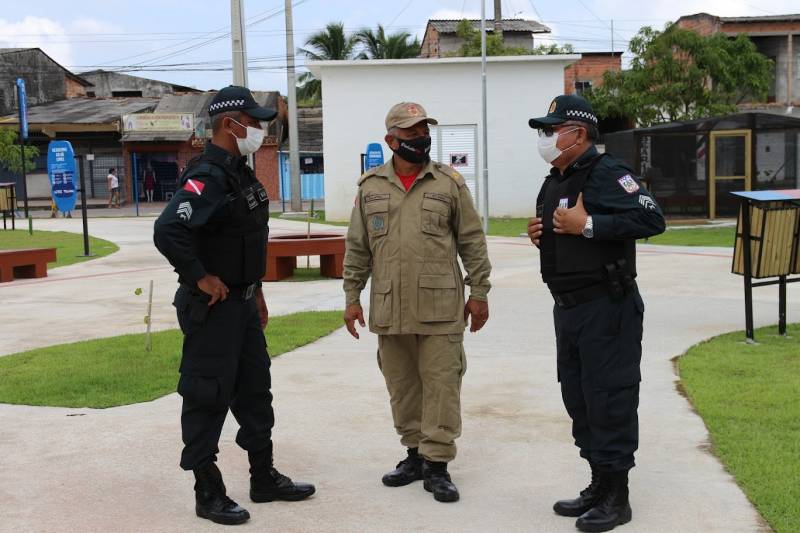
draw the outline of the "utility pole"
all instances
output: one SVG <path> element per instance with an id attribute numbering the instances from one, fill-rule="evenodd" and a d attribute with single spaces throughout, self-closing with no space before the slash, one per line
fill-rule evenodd
<path id="1" fill-rule="evenodd" d="M 495 35 L 499 36 L 500 40 L 503 41 L 502 20 L 502 13 L 501 0 L 494 0 L 494 31 Z"/>
<path id="2" fill-rule="evenodd" d="M 247 58 L 244 25 L 244 18 L 242 0 L 231 0 L 231 33 L 232 55 L 233 85 L 248 87 L 247 62 Z"/>
<path id="3" fill-rule="evenodd" d="M 292 6 L 292 0 L 285 0 L 286 42 L 287 64 L 287 82 L 289 134 L 290 151 L 291 195 L 291 209 L 295 212 L 302 211 L 301 185 L 299 155 L 299 141 L 297 112 L 296 89 L 295 56 L 293 37 Z"/>
<path id="4" fill-rule="evenodd" d="M 488 165 L 487 108 L 486 53 L 486 25 L 485 0 L 481 0 L 481 52 L 482 104 L 482 146 L 481 161 L 483 169 L 481 177 L 476 176 L 476 197 L 482 217 L 483 229 L 485 233 L 488 233 L 489 218 L 488 199 Z M 499 4 L 499 0 L 495 0 L 496 9 Z"/>

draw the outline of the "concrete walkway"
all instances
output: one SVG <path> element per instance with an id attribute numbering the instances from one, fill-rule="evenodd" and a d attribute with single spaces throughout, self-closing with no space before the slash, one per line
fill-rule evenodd
<path id="1" fill-rule="evenodd" d="M 247 500 L 247 457 L 234 443 L 236 425 L 230 416 L 221 441 L 220 463 L 231 496 L 249 509 L 253 519 L 241 530 L 276 531 L 475 531 L 574 532 L 574 520 L 553 515 L 552 501 L 573 495 L 587 483 L 586 465 L 577 457 L 556 381 L 551 299 L 538 276 L 538 253 L 522 239 L 492 238 L 489 245 L 494 267 L 490 322 L 482 333 L 466 336 L 469 365 L 463 388 L 464 433 L 451 472 L 462 493 L 461 503 L 445 505 L 435 502 L 419 483 L 393 490 L 382 486 L 379 478 L 404 455 L 393 430 L 384 382 L 375 362 L 376 338 L 368 333 L 356 342 L 343 330 L 273 361 L 273 382 L 277 423 L 275 434 L 277 468 L 296 479 L 316 482 L 319 492 L 309 502 L 253 504 Z M 192 476 L 178 469 L 180 397 L 173 394 L 152 402 L 104 410 L 48 408 L 0 405 L 0 531 L 37 531 L 158 532 L 222 530 L 193 516 Z M 710 453 L 707 429 L 676 389 L 672 358 L 700 340 L 729 330 L 744 329 L 741 278 L 730 274 L 730 250 L 641 246 L 639 255 L 640 285 L 647 307 L 640 416 L 641 442 L 637 468 L 631 473 L 634 520 L 619 532 L 748 532 L 769 530 L 733 480 Z M 91 233 L 120 243 L 121 251 L 106 258 L 54 270 L 48 279 L 0 284 L 0 299 L 14 315 L 0 321 L 0 355 L 63 341 L 141 331 L 146 301 L 133 290 L 155 280 L 154 323 L 158 328 L 176 327 L 171 300 L 176 276 L 150 245 L 152 219 L 92 219 Z M 343 307 L 340 281 L 268 284 L 268 301 L 272 314 Z M 755 290 L 756 322 L 763 325 L 777 321 L 776 289 L 764 288 Z M 79 219 L 36 222 L 41 229 L 79 230 Z M 789 319 L 798 320 L 800 289 L 789 286 Z M 273 221 L 275 233 L 303 227 L 299 222 Z"/>

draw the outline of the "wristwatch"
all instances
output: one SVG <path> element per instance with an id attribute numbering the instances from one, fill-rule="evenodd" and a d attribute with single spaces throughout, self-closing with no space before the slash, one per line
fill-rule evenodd
<path id="1" fill-rule="evenodd" d="M 593 229 L 593 221 L 591 216 L 587 216 L 586 222 L 584 227 L 582 231 L 582 235 L 586 238 L 592 239 L 594 234 Z"/>

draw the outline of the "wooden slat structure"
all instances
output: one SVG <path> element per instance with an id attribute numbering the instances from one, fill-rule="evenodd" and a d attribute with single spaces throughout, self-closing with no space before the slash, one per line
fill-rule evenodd
<path id="1" fill-rule="evenodd" d="M 752 277 L 758 279 L 798 273 L 798 231 L 800 231 L 800 209 L 793 207 L 780 207 L 780 202 L 773 202 L 766 205 L 749 205 L 751 226 L 750 237 Z M 740 212 L 734 251 L 733 273 L 744 275 L 744 250 L 741 230 L 742 224 Z"/>
<path id="2" fill-rule="evenodd" d="M 786 335 L 786 284 L 800 281 L 800 277 L 788 279 L 788 275 L 800 273 L 800 260 L 798 248 L 800 248 L 800 189 L 794 190 L 762 191 L 745 191 L 731 193 L 741 201 L 734 250 L 732 272 L 744 276 L 746 332 L 748 341 L 754 341 L 753 322 L 752 289 L 755 287 L 778 284 L 779 288 L 779 334 Z M 778 278 L 769 281 L 752 282 L 753 279 Z"/>

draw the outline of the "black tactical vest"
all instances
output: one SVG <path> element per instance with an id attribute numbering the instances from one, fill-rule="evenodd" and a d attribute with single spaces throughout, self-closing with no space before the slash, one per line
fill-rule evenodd
<path id="1" fill-rule="evenodd" d="M 180 179 L 182 185 L 191 176 L 218 175 L 223 171 L 229 191 L 225 202 L 208 223 L 201 228 L 194 236 L 194 242 L 199 258 L 207 271 L 216 275 L 228 286 L 240 286 L 253 283 L 261 279 L 265 274 L 268 233 L 269 203 L 267 192 L 248 167 L 242 177 L 246 183 L 242 184 L 238 174 L 206 156 L 202 156 L 189 164 Z"/>
<path id="2" fill-rule="evenodd" d="M 552 176 L 546 178 L 540 197 L 544 199 L 542 205 L 537 207 L 538 214 L 543 220 L 543 230 L 540 245 L 542 279 L 546 284 L 553 276 L 598 271 L 617 261 L 624 260 L 629 274 L 635 277 L 635 241 L 595 240 L 573 235 L 557 234 L 553 232 L 553 216 L 558 207 L 574 207 L 587 179 L 595 167 L 606 154 L 601 154 L 571 173 L 568 178 L 561 181 Z"/>

